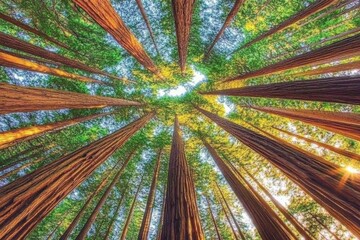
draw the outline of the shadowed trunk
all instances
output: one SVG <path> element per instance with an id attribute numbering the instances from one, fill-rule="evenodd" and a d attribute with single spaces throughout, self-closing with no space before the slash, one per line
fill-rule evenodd
<path id="1" fill-rule="evenodd" d="M 186 67 L 186 61 L 189 42 L 190 31 L 191 27 L 193 8 L 194 8 L 195 0 L 172 0 L 172 6 L 175 23 L 175 25 L 177 40 L 179 59 L 179 63 L 181 71 L 184 72 Z"/>
<path id="2" fill-rule="evenodd" d="M 79 123 L 91 120 L 95 118 L 102 117 L 113 113 L 109 112 L 107 113 L 103 113 L 82 117 L 72 119 L 53 123 L 42 125 L 33 126 L 17 129 L 12 130 L 0 133 L 0 149 L 6 148 L 16 144 L 20 142 L 27 141 L 35 138 L 43 134 L 57 131 L 70 126 L 75 125 Z"/>
<path id="3" fill-rule="evenodd" d="M 113 36 L 116 41 L 131 55 L 141 64 L 150 71 L 157 74 L 158 70 L 143 48 L 141 44 L 128 28 L 112 6 L 109 0 L 71 0 L 80 7 L 96 22 L 106 31 Z"/>
<path id="4" fill-rule="evenodd" d="M 244 2 L 246 0 L 236 0 L 231 10 L 227 16 L 225 21 L 220 30 L 213 41 L 205 54 L 204 59 L 206 60 L 209 56 L 213 48 L 224 32 L 226 28 L 230 25 L 232 21 L 237 14 L 240 8 Z"/>
<path id="5" fill-rule="evenodd" d="M 329 73 L 335 73 L 343 71 L 356 70 L 360 70 L 360 61 L 356 61 L 354 62 L 347 63 L 331 66 L 318 68 L 309 70 L 302 72 L 297 73 L 292 76 L 308 76 L 324 74 Z"/>
<path id="6" fill-rule="evenodd" d="M 291 180 L 298 185 L 356 236 L 360 237 L 360 178 L 347 172 L 342 168 L 323 159 L 289 144 L 274 136 L 271 138 L 266 137 L 257 133 L 202 109 L 196 108 L 202 113 L 209 118 L 226 131 L 266 159 L 285 174 Z"/>
<path id="7" fill-rule="evenodd" d="M 203 143 L 214 160 L 219 169 L 238 198 L 244 208 L 250 217 L 262 239 L 267 240 L 280 239 L 284 240 L 289 239 L 294 239 L 291 232 L 288 231 L 284 226 L 282 222 L 276 215 L 269 207 L 265 206 L 265 202 L 261 201 L 249 190 L 240 182 L 236 175 L 224 161 L 220 157 L 214 149 L 202 138 Z"/>
<path id="8" fill-rule="evenodd" d="M 355 139 L 360 141 L 360 115 L 354 113 L 342 112 L 319 111 L 313 110 L 289 109 L 285 109 L 269 107 L 261 107 L 251 106 L 251 108 L 264 112 L 277 115 L 299 121 L 319 127 L 329 131 L 343 135 L 347 137 Z"/>
<path id="9" fill-rule="evenodd" d="M 173 136 L 168 171 L 168 179 L 163 223 L 161 237 L 162 240 L 180 240 L 187 239 L 200 240 L 204 239 L 203 231 L 202 231 L 198 209 L 196 200 L 195 189 L 191 173 L 186 160 L 184 144 L 182 140 L 178 119 L 175 117 Z"/>
<path id="10" fill-rule="evenodd" d="M 303 80 L 277 83 L 262 85 L 250 86 L 239 88 L 216 90 L 203 93 L 203 94 L 212 95 L 238 96 L 255 97 L 274 98 L 287 99 L 302 100 L 315 101 L 330 102 L 360 105 L 360 76 L 343 76 L 341 77 L 336 77 L 308 80 Z"/>
<path id="11" fill-rule="evenodd" d="M 148 236 L 150 228 L 151 218 L 153 209 L 153 205 L 155 197 L 155 195 L 157 180 L 160 168 L 160 162 L 162 154 L 162 149 L 160 149 L 158 153 L 156 164 L 154 169 L 153 178 L 151 184 L 147 202 L 144 214 L 138 236 L 138 239 L 144 240 L 148 239 Z"/>
<path id="12" fill-rule="evenodd" d="M 215 218 L 213 214 L 209 200 L 207 196 L 205 196 L 205 197 L 207 203 L 207 207 L 209 211 L 213 224 L 215 229 L 218 240 L 222 240 L 222 238 L 219 231 L 218 226 L 216 222 Z"/>
<path id="13" fill-rule="evenodd" d="M 130 138 L 134 134 L 146 124 L 154 115 L 154 113 L 150 113 L 131 123 L 112 134 L 107 136 L 79 149 L 72 153 L 64 156 L 57 160 L 38 169 L 30 174 L 20 178 L 4 187 L 0 188 L 0 238 L 5 239 L 22 239 L 63 199 L 80 184 L 91 175 L 94 170 L 98 167 Z"/>
<path id="14" fill-rule="evenodd" d="M 55 90 L 42 88 L 23 87 L 4 83 L 0 83 L 0 114 L 4 114 L 18 112 L 28 112 L 42 110 L 54 110 L 70 108 L 76 109 L 83 108 L 102 108 L 108 106 L 140 106 L 142 103 L 115 98 L 106 97 L 90 95 L 66 91 Z"/>
<path id="15" fill-rule="evenodd" d="M 250 78 L 258 77 L 283 71 L 299 67 L 317 64 L 328 63 L 337 60 L 358 56 L 360 53 L 360 34 L 356 35 L 331 44 L 293 57 L 265 67 L 257 70 L 233 77 L 227 79 L 222 82 L 228 82 L 236 80 L 244 80 Z"/>

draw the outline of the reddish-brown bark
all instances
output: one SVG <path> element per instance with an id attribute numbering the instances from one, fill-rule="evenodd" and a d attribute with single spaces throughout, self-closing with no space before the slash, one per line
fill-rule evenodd
<path id="1" fill-rule="evenodd" d="M 71 108 L 77 109 L 82 108 L 101 108 L 107 106 L 139 106 L 142 104 L 137 102 L 114 98 L 90 95 L 71 92 L 41 88 L 37 88 L 17 86 L 4 83 L 0 83 L 0 114 L 4 114 L 18 112 L 26 112 L 42 110 L 53 110 Z"/>
<path id="2" fill-rule="evenodd" d="M 251 106 L 251 108 L 264 112 L 277 115 L 299 121 L 319 127 L 329 131 L 343 135 L 347 137 L 355 139 L 360 141 L 360 115 L 355 113 L 343 112 L 318 111 L 314 110 L 289 109 L 285 109 L 270 107 L 261 107 Z"/>
<path id="3" fill-rule="evenodd" d="M 302 72 L 297 73 L 292 76 L 308 76 L 324 74 L 329 73 L 334 73 L 343 71 L 354 70 L 360 70 L 360 61 L 357 61 L 353 62 L 342 64 L 325 67 L 318 68 L 309 70 Z"/>
<path id="4" fill-rule="evenodd" d="M 148 239 L 148 236 L 150 228 L 151 219 L 153 207 L 154 199 L 155 199 L 155 195 L 157 180 L 160 168 L 160 162 L 162 154 L 162 149 L 160 149 L 158 153 L 156 164 L 154 169 L 153 178 L 151 184 L 147 202 L 144 214 L 138 236 L 138 240 L 144 240 Z"/>
<path id="5" fill-rule="evenodd" d="M 189 42 L 190 33 L 192 18 L 193 9 L 194 9 L 195 0 L 172 0 L 172 6 L 175 23 L 175 25 L 177 40 L 179 59 L 179 63 L 181 71 L 184 72 L 186 67 L 186 61 Z"/>
<path id="6" fill-rule="evenodd" d="M 348 173 L 342 168 L 323 159 L 294 146 L 274 136 L 266 137 L 241 126 L 202 109 L 196 108 L 202 113 L 213 121 L 222 128 L 244 144 L 265 158 L 276 167 L 280 170 L 290 179 L 298 185 L 331 214 L 352 232 L 355 236 L 360 237 L 360 177 Z"/>
<path id="7" fill-rule="evenodd" d="M 221 158 L 210 144 L 203 139 L 202 139 L 205 146 L 217 165 L 230 186 L 233 190 L 236 195 L 250 217 L 253 223 L 256 227 L 262 239 L 268 240 L 279 239 L 294 239 L 291 232 L 288 231 L 284 226 L 282 222 L 270 208 L 266 204 L 264 201 L 260 201 L 258 197 L 256 196 L 241 183 L 235 173 Z"/>
<path id="8" fill-rule="evenodd" d="M 211 208 L 211 205 L 207 196 L 205 196 L 206 201 L 208 210 L 209 210 L 210 215 L 214 226 L 217 237 L 218 240 L 222 240 L 222 238 L 220 234 L 218 226 L 216 222 L 216 220 L 214 216 L 213 212 Z"/>
<path id="9" fill-rule="evenodd" d="M 282 61 L 272 64 L 258 70 L 252 71 L 244 74 L 229 78 L 222 82 L 228 82 L 238 80 L 244 80 L 250 78 L 258 77 L 270 74 L 273 74 L 282 71 L 304 66 L 312 65 L 317 64 L 328 63 L 334 61 L 352 57 L 360 55 L 360 34 L 356 35 L 331 44 L 317 49 L 309 52 L 304 53 Z"/>
<path id="10" fill-rule="evenodd" d="M 0 238 L 7 239 L 22 239 L 64 198 L 74 189 L 92 174 L 93 171 L 98 167 L 133 135 L 147 123 L 154 115 L 154 113 L 149 113 L 112 134 L 96 141 L 80 149 L 38 169 L 30 174 L 24 176 L 5 186 L 0 189 Z"/>
<path id="11" fill-rule="evenodd" d="M 171 149 L 168 174 L 168 178 L 165 207 L 161 238 L 162 240 L 166 240 L 170 239 L 175 240 L 191 239 L 196 240 L 200 240 L 204 239 L 203 231 L 202 231 L 198 209 L 196 201 L 195 189 L 191 173 L 186 160 L 185 153 L 184 144 L 182 140 L 178 119 L 175 117 L 172 145 Z"/>
<path id="12" fill-rule="evenodd" d="M 263 85 L 247 86 L 247 87 L 210 91 L 201 94 L 214 95 L 237 96 L 274 98 L 287 99 L 302 100 L 315 101 L 330 102 L 360 105 L 360 76 L 342 76 L 340 77 L 334 77 L 308 80 L 304 80 L 285 82 L 275 83 Z"/>
<path id="13" fill-rule="evenodd" d="M 150 71 L 157 74 L 159 71 L 145 51 L 140 43 L 131 31 L 127 27 L 123 21 L 112 6 L 109 0 L 73 0 L 73 2 L 83 9 L 87 14 L 105 30 L 114 37 L 115 40 L 130 54 L 141 64 Z"/>

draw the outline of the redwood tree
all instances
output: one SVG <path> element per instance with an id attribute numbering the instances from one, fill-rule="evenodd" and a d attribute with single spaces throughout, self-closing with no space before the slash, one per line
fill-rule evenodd
<path id="1" fill-rule="evenodd" d="M 0 238 L 5 239 L 20 239 L 25 237 L 52 209 L 74 189 L 86 179 L 90 176 L 93 171 L 99 166 L 131 137 L 135 133 L 145 125 L 154 115 L 154 113 L 149 113 L 112 134 L 98 140 L 40 168 L 30 174 L 20 178 L 0 189 Z"/>
<path id="2" fill-rule="evenodd" d="M 360 61 L 356 61 L 352 62 L 342 64 L 334 65 L 333 65 L 325 67 L 320 67 L 315 69 L 311 69 L 306 71 L 302 71 L 293 75 L 294 76 L 308 76 L 324 74 L 329 73 L 334 73 L 343 71 L 356 70 L 360 70 Z"/>
<path id="3" fill-rule="evenodd" d="M 209 200 L 207 196 L 205 196 L 206 201 L 208 210 L 209 210 L 210 216 L 214 226 L 218 240 L 222 240 L 222 237 L 221 237 L 217 223 L 212 210 L 211 207 L 210 201 Z"/>

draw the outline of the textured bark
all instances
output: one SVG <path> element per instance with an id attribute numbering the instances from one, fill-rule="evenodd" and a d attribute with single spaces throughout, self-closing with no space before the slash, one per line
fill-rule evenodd
<path id="1" fill-rule="evenodd" d="M 186 67 L 186 61 L 189 42 L 190 33 L 192 18 L 193 9 L 194 9 L 195 0 L 172 0 L 172 6 L 175 23 L 175 25 L 177 40 L 179 59 L 179 63 L 181 71 L 184 72 Z"/>
<path id="2" fill-rule="evenodd" d="M 354 62 L 353 62 L 342 64 L 331 66 L 313 69 L 302 72 L 297 73 L 292 76 L 308 76 L 324 74 L 331 73 L 335 73 L 343 71 L 356 70 L 360 70 L 360 61 L 356 61 Z"/>
<path id="3" fill-rule="evenodd" d="M 148 239 L 148 236 L 150 228 L 151 218 L 153 209 L 153 205 L 155 197 L 156 186 L 160 168 L 160 162 L 162 154 L 162 149 L 160 149 L 158 153 L 156 164 L 154 169 L 153 178 L 151 183 L 150 190 L 144 214 L 138 236 L 138 239 L 144 240 Z"/>
<path id="4" fill-rule="evenodd" d="M 94 170 L 99 166 L 152 118 L 155 113 L 150 113 L 133 122 L 112 134 L 96 141 L 80 149 L 38 169 L 30 174 L 20 178 L 4 187 L 0 188 L 0 238 L 7 239 L 23 239 L 52 209 L 75 188 L 91 175 Z"/>
<path id="5" fill-rule="evenodd" d="M 262 239 L 266 240 L 281 239 L 283 240 L 288 239 L 294 239 L 291 232 L 284 228 L 282 222 L 271 209 L 265 206 L 266 203 L 261 201 L 249 190 L 240 182 L 235 173 L 220 157 L 212 146 L 203 139 L 202 139 L 204 144 L 220 170 L 230 186 L 233 190 L 239 200 L 251 219 Z"/>
<path id="6" fill-rule="evenodd" d="M 131 152 L 130 152 L 125 161 L 117 172 L 113 179 L 103 194 L 84 225 L 81 229 L 77 237 L 76 236 L 76 240 L 82 240 L 86 238 L 88 232 L 95 220 L 102 207 L 110 194 L 115 185 L 117 184 L 121 176 L 129 162 L 132 158 L 136 151 L 136 149 L 135 149 Z"/>
<path id="7" fill-rule="evenodd" d="M 146 13 L 142 3 L 142 0 L 136 0 L 136 2 L 143 18 L 150 34 L 150 36 L 154 45 L 155 51 L 156 49 L 157 55 L 161 56 L 160 55 L 160 54 L 156 43 L 154 34 L 152 30 L 151 26 Z"/>
<path id="8" fill-rule="evenodd" d="M 67 127 L 83 122 L 91 120 L 95 118 L 102 117 L 111 114 L 111 112 L 103 113 L 82 117 L 72 119 L 53 123 L 42 125 L 33 126 L 17 129 L 12 130 L 0 133 L 0 149 L 6 148 L 14 145 L 20 142 L 27 141 L 35 138 L 43 134 L 60 130 Z"/>
<path id="9" fill-rule="evenodd" d="M 99 74 L 120 80 L 124 79 L 109 74 L 97 69 L 88 66 L 80 62 L 62 56 L 58 54 L 39 47 L 9 35 L 0 32 L 0 45 L 21 51 L 43 58 L 53 61 L 61 63 L 70 67 L 93 73 Z"/>
<path id="10" fill-rule="evenodd" d="M 243 49 L 249 47 L 255 43 L 260 41 L 267 37 L 277 33 L 296 23 L 301 20 L 306 18 L 311 15 L 316 13 L 329 6 L 336 3 L 339 0 L 317 0 L 301 11 L 292 16 L 281 23 L 275 26 L 266 32 L 257 37 L 244 45 L 239 49 Z"/>
<path id="11" fill-rule="evenodd" d="M 112 6 L 109 0 L 73 0 L 73 2 L 83 9 L 86 13 L 115 39 L 121 46 L 141 64 L 146 68 L 152 72 L 157 74 L 158 70 L 150 58 L 145 51 L 140 43 L 127 27 L 123 21 Z"/>
<path id="12" fill-rule="evenodd" d="M 37 63 L 24 59 L 17 57 L 12 54 L 9 54 L 4 52 L 0 50 L 0 66 L 10 67 L 11 68 L 15 68 L 36 72 L 67 78 L 75 80 L 77 80 L 88 83 L 93 83 L 104 84 L 104 82 L 91 78 L 82 76 L 64 71 L 59 69 L 50 67 Z"/>
<path id="13" fill-rule="evenodd" d="M 0 114 L 4 114 L 18 112 L 28 112 L 42 110 L 53 110 L 71 108 L 77 109 L 82 108 L 102 108 L 108 106 L 140 106 L 141 104 L 137 102 L 114 98 L 90 95 L 65 91 L 56 90 L 41 88 L 37 88 L 17 86 L 4 83 L 0 83 Z"/>
<path id="14" fill-rule="evenodd" d="M 45 59 L 38 57 L 30 55 L 23 54 L 15 52 L 9 51 L 2 49 L 1 48 L 1 52 L 6 53 L 10 55 L 12 55 L 16 57 L 32 61 L 33 62 L 35 62 L 48 65 L 52 65 L 58 67 L 63 66 L 64 64 L 50 60 Z"/>
<path id="15" fill-rule="evenodd" d="M 266 137 L 218 116 L 202 109 L 196 108 L 201 112 L 230 134 L 247 146 L 265 158 L 276 167 L 280 170 L 290 179 L 299 186 L 346 227 L 356 236 L 360 237 L 360 178 L 354 175 L 350 176 L 344 169 L 323 159 L 289 144 L 274 136 L 270 138 Z"/>
<path id="16" fill-rule="evenodd" d="M 251 106 L 251 108 L 264 112 L 277 115 L 299 121 L 319 127 L 329 131 L 343 135 L 347 137 L 355 139 L 360 141 L 360 115 L 355 113 L 341 112 L 320 111 L 312 110 L 288 109 L 275 108 L 271 107 L 261 107 Z"/>
<path id="17" fill-rule="evenodd" d="M 337 60 L 358 56 L 360 53 L 360 34 L 356 35 L 320 48 L 293 57 L 270 65 L 263 68 L 227 79 L 222 82 L 227 82 L 237 80 L 244 80 L 250 78 L 258 77 L 283 71 L 299 67 L 317 64 L 328 63 Z"/>
<path id="18" fill-rule="evenodd" d="M 209 56 L 213 48 L 224 32 L 226 28 L 230 25 L 232 21 L 237 14 L 240 8 L 244 2 L 246 0 L 236 0 L 231 10 L 227 16 L 225 21 L 220 30 L 213 41 L 205 54 L 205 55 L 204 59 L 206 60 Z"/>
<path id="19" fill-rule="evenodd" d="M 203 231 L 202 231 L 198 209 L 196 201 L 195 189 L 191 173 L 186 160 L 184 145 L 181 135 L 178 119 L 175 117 L 174 129 L 169 164 L 165 207 L 161 238 L 163 240 L 181 240 L 185 239 L 200 240 L 204 239 Z"/>
<path id="20" fill-rule="evenodd" d="M 120 240 L 125 240 L 128 231 L 129 225 L 133 215 L 135 207 L 139 192 L 140 192 L 144 178 L 144 175 L 142 175 L 141 179 L 136 192 L 132 203 L 126 220 L 124 227 L 123 227 L 121 235 Z"/>
<path id="21" fill-rule="evenodd" d="M 360 76 L 342 76 L 340 77 L 334 77 L 308 80 L 304 80 L 276 83 L 263 85 L 249 86 L 245 87 L 212 91 L 203 93 L 203 94 L 212 95 L 238 96 L 255 97 L 274 98 L 287 99 L 302 100 L 315 101 L 330 102 L 360 105 Z"/>
<path id="22" fill-rule="evenodd" d="M 2 19 L 8 22 L 13 24 L 22 29 L 32 33 L 43 38 L 52 43 L 60 47 L 70 50 L 70 48 L 66 45 L 53 38 L 42 32 L 25 24 L 20 21 L 2 13 L 0 13 L 0 19 Z"/>
<path id="23" fill-rule="evenodd" d="M 360 161 L 360 155 L 356 153 L 355 153 L 342 149 L 317 141 L 311 139 L 295 134 L 288 131 L 284 130 L 274 127 L 274 129 L 275 129 L 286 134 L 297 138 L 305 141 L 311 144 L 315 144 L 321 147 L 336 153 L 341 155 L 355 160 Z"/>
<path id="24" fill-rule="evenodd" d="M 207 207 L 209 211 L 213 224 L 215 229 L 218 240 L 222 240 L 222 238 L 219 231 L 218 226 L 216 222 L 215 218 L 213 214 L 209 200 L 207 196 L 205 196 L 205 197 L 207 203 Z"/>

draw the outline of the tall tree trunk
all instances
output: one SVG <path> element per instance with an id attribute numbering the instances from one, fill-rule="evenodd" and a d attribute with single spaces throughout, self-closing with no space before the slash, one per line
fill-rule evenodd
<path id="1" fill-rule="evenodd" d="M 352 57 L 360 55 L 360 34 L 356 35 L 331 44 L 293 57 L 267 66 L 258 70 L 252 71 L 244 74 L 229 78 L 222 82 L 228 82 L 238 80 L 244 80 L 250 78 L 258 77 L 283 71 L 299 67 L 317 64 L 328 63 L 334 61 Z"/>
<path id="2" fill-rule="evenodd" d="M 335 77 L 307 80 L 303 80 L 277 83 L 262 85 L 250 86 L 239 88 L 210 91 L 202 94 L 213 95 L 238 96 L 255 97 L 276 98 L 285 99 L 304 100 L 315 101 L 330 102 L 360 105 L 360 76 L 343 76 L 339 77 Z"/>
<path id="3" fill-rule="evenodd" d="M 270 107 L 261 107 L 251 106 L 251 108 L 264 112 L 277 115 L 299 121 L 319 127 L 329 131 L 337 133 L 353 139 L 360 140 L 360 115 L 354 113 L 342 112 L 319 111 L 313 110 L 287 109 L 276 108 Z"/>
<path id="4" fill-rule="evenodd" d="M 218 226 L 216 222 L 215 218 L 213 214 L 209 200 L 207 196 L 205 196 L 205 197 L 207 204 L 208 209 L 213 223 L 216 233 L 218 240 L 222 240 L 222 238 L 219 231 Z"/>
<path id="5" fill-rule="evenodd" d="M 1 48 L 1 52 L 20 58 L 43 64 L 56 66 L 57 67 L 64 66 L 64 64 L 50 60 L 49 60 L 42 58 L 30 55 L 28 55 L 20 53 L 9 51 L 2 49 Z"/>
<path id="6" fill-rule="evenodd" d="M 156 51 L 158 56 L 160 56 L 160 54 L 156 43 L 154 34 L 152 30 L 151 26 L 146 13 L 142 3 L 142 0 L 136 0 L 136 2 L 143 18 L 150 34 L 150 36 L 154 45 L 154 47 Z"/>
<path id="7" fill-rule="evenodd" d="M 18 112 L 28 112 L 42 110 L 54 110 L 70 108 L 78 109 L 81 108 L 101 108 L 107 106 L 140 106 L 141 104 L 137 102 L 114 98 L 90 95 L 66 91 L 55 90 L 42 88 L 23 87 L 4 83 L 0 83 L 0 114 L 4 114 Z"/>
<path id="8" fill-rule="evenodd" d="M 130 223 L 131 220 L 134 212 L 135 207 L 139 192 L 140 192 L 144 178 L 144 175 L 142 175 L 141 179 L 136 192 L 132 203 L 126 220 L 124 227 L 123 227 L 121 235 L 120 240 L 125 240 L 126 238 L 126 237 Z"/>
<path id="9" fill-rule="evenodd" d="M 88 232 L 105 202 L 110 194 L 113 188 L 119 180 L 122 174 L 129 162 L 132 158 L 136 151 L 136 149 L 135 148 L 132 152 L 131 151 L 123 164 L 114 177 L 109 186 L 108 186 L 98 202 L 96 206 L 89 217 L 88 218 L 85 224 L 80 231 L 77 237 L 76 236 L 76 240 L 82 240 L 86 238 Z"/>
<path id="10" fill-rule="evenodd" d="M 172 0 L 172 6 L 175 23 L 175 25 L 177 40 L 179 59 L 179 63 L 181 71 L 184 72 L 186 67 L 186 61 L 189 42 L 190 32 L 192 20 L 192 16 L 195 2 L 195 0 Z"/>
<path id="11" fill-rule="evenodd" d="M 226 218 L 231 229 L 235 240 L 239 240 L 239 239 L 235 230 L 233 226 L 229 216 L 221 199 L 219 201 L 222 209 Z M 242 240 L 244 240 L 243 238 Z"/>
<path id="12" fill-rule="evenodd" d="M 297 73 L 292 76 L 310 76 L 323 74 L 330 73 L 335 73 L 343 71 L 354 70 L 360 70 L 360 61 L 356 61 L 348 63 L 347 63 L 330 66 L 307 70 L 307 71 Z"/>
<path id="13" fill-rule="evenodd" d="M 76 4 L 83 9 L 86 13 L 115 39 L 121 46 L 141 64 L 150 71 L 156 74 L 158 73 L 158 69 L 147 54 L 140 43 L 131 31 L 127 27 L 123 21 L 112 6 L 109 0 L 71 0 Z"/>
<path id="14" fill-rule="evenodd" d="M 164 184 L 164 188 L 163 192 L 162 203 L 160 215 L 160 217 L 157 228 L 157 234 L 156 239 L 159 240 L 161 239 L 161 234 L 163 223 L 164 215 L 165 211 L 166 195 L 166 184 Z"/>
<path id="15" fill-rule="evenodd" d="M 32 44 L 19 39 L 7 34 L 0 32 L 0 45 L 21 51 L 40 57 L 57 62 L 61 63 L 70 67 L 93 73 L 99 74 L 120 80 L 124 79 L 109 74 L 97 69 L 88 66 L 82 63 L 75 60 L 70 59 L 53 52 L 47 50 L 39 47 Z"/>
<path id="16" fill-rule="evenodd" d="M 317 141 L 292 133 L 288 131 L 273 127 L 275 129 L 281 132 L 286 134 L 297 138 L 305 141 L 311 144 L 315 144 L 321 147 L 334 152 L 336 153 L 352 159 L 360 161 L 360 155 L 343 149 L 340 149 L 336 147 L 330 145 Z"/>
<path id="17" fill-rule="evenodd" d="M 55 39 L 40 31 L 25 24 L 10 16 L 0 13 L 0 19 L 4 19 L 3 20 L 13 24 L 20 28 L 32 33 L 43 38 L 52 43 L 58 46 L 66 49 L 71 51 L 71 50 L 68 46 L 63 43 L 62 43 Z"/>
<path id="18" fill-rule="evenodd" d="M 70 154 L 66 155 L 55 161 L 38 169 L 30 174 L 20 178 L 4 187 L 0 188 L 0 238 L 7 239 L 22 239 L 64 198 L 74 189 L 86 179 L 90 176 L 93 171 L 99 166 L 120 147 L 134 134 L 146 124 L 154 115 L 154 113 L 149 113 L 112 134 L 96 141 Z"/>
<path id="19" fill-rule="evenodd" d="M 162 149 L 160 149 L 158 153 L 157 159 L 154 170 L 153 177 L 151 184 L 147 202 L 144 214 L 138 236 L 138 240 L 144 240 L 148 239 L 148 237 L 150 226 L 152 213 L 153 209 L 153 205 L 155 197 L 156 186 L 159 172 L 160 168 L 160 162 L 162 154 Z"/>
<path id="20" fill-rule="evenodd" d="M 225 21 L 220 30 L 213 41 L 205 54 L 204 59 L 206 60 L 209 56 L 213 48 L 224 32 L 226 28 L 230 25 L 232 21 L 237 14 L 240 8 L 244 2 L 246 0 L 236 0 L 231 10 L 227 16 Z"/>
<path id="21" fill-rule="evenodd" d="M 318 217 L 310 212 L 309 213 L 313 218 L 318 223 L 326 230 L 337 240 L 342 240 L 340 239 L 326 226 L 323 222 L 318 219 Z"/>
<path id="22" fill-rule="evenodd" d="M 291 232 L 287 231 L 283 226 L 283 224 L 280 219 L 276 217 L 276 213 L 263 204 L 267 204 L 265 202 L 261 202 L 257 197 L 240 182 L 236 175 L 229 167 L 220 157 L 214 149 L 203 138 L 202 140 L 208 151 L 230 186 L 233 190 L 236 195 L 250 217 L 253 223 L 256 227 L 262 239 L 266 240 L 281 239 L 294 239 Z"/>
<path id="23" fill-rule="evenodd" d="M 76 118 L 68 120 L 53 123 L 42 125 L 33 126 L 17 129 L 12 130 L 0 133 L 0 149 L 6 148 L 14 145 L 20 142 L 27 141 L 35 138 L 43 134 L 60 130 L 64 128 L 69 127 L 76 124 L 94 119 L 100 117 L 106 116 L 113 113 L 111 111 L 107 113 L 101 113 L 83 117 Z"/>
<path id="24" fill-rule="evenodd" d="M 242 46 L 240 49 L 243 49 L 249 47 L 255 43 L 260 41 L 267 37 L 279 32 L 284 29 L 285 29 L 293 24 L 297 23 L 297 22 L 310 16 L 333 4 L 334 4 L 339 0 L 317 0 L 301 11 L 292 16 L 281 23 L 275 26 L 269 30 Z"/>
<path id="25" fill-rule="evenodd" d="M 337 219 L 352 232 L 355 236 L 360 237 L 360 178 L 357 176 L 351 176 L 340 167 L 312 154 L 291 145 L 275 137 L 269 138 L 252 131 L 200 108 L 196 108 L 202 113 L 234 137 L 269 161 L 286 175 L 291 180 L 298 185 L 333 216 Z"/>
<path id="26" fill-rule="evenodd" d="M 186 160 L 184 144 L 182 140 L 180 126 L 177 117 L 175 117 L 173 136 L 168 171 L 168 178 L 164 216 L 161 237 L 162 240 L 166 240 L 170 239 L 175 240 L 191 239 L 196 240 L 200 240 L 204 239 L 203 231 L 202 231 L 198 209 L 196 199 L 195 188 L 190 170 Z"/>
<path id="27" fill-rule="evenodd" d="M 104 84 L 104 82 L 91 78 L 82 76 L 64 71 L 59 69 L 50 67 L 24 59 L 17 57 L 12 54 L 9 54 L 4 52 L 0 50 L 0 66 L 3 66 L 13 68 L 17 68 L 19 69 L 48 74 L 65 78 L 67 78 L 84 82 L 89 83 L 93 83 Z"/>

